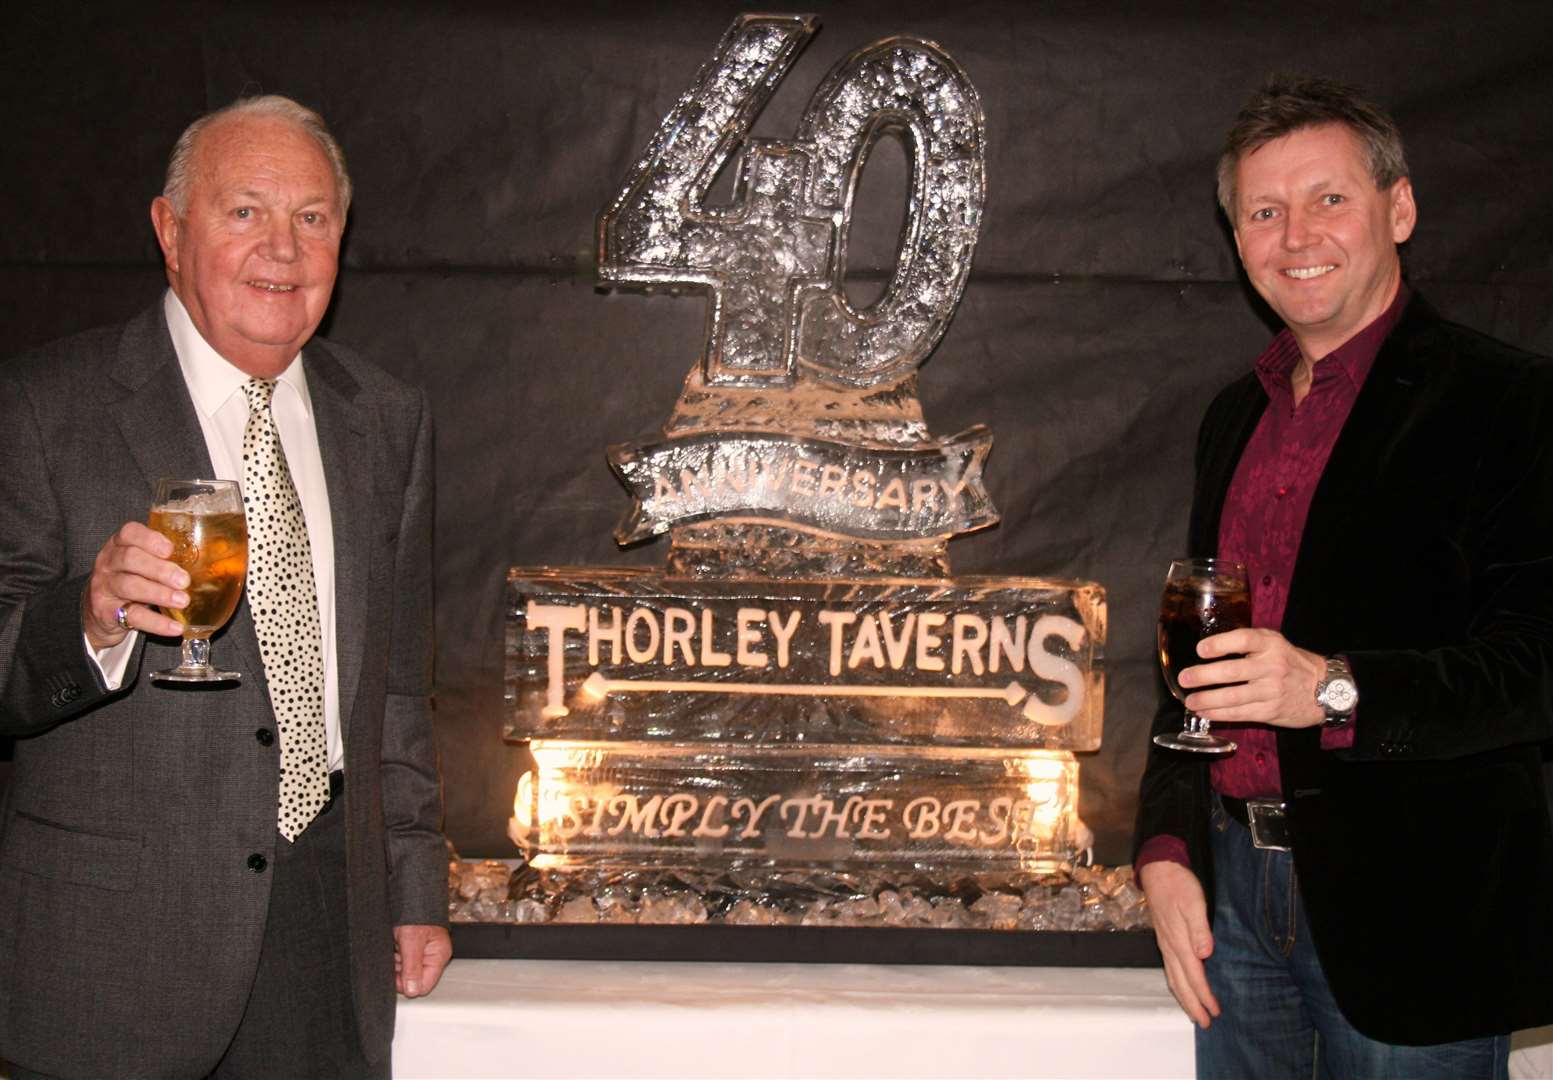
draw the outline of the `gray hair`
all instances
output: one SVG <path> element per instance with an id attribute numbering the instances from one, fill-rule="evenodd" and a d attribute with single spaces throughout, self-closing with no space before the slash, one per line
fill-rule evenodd
<path id="1" fill-rule="evenodd" d="M 263 117 L 289 122 L 314 139 L 327 158 L 333 171 L 342 216 L 348 212 L 352 195 L 352 187 L 342 149 L 319 114 L 287 97 L 279 95 L 265 95 L 238 99 L 230 105 L 200 116 L 185 129 L 175 144 L 168 162 L 163 193 L 179 215 L 185 212 L 192 183 L 191 173 L 199 137 L 211 126 L 220 120 L 236 117 Z"/>
<path id="2" fill-rule="evenodd" d="M 1359 141 L 1366 155 L 1369 171 L 1378 191 L 1388 189 L 1398 180 L 1409 175 L 1401 133 L 1392 117 L 1382 108 L 1365 98 L 1356 87 L 1330 79 L 1275 74 L 1245 102 L 1229 132 L 1217 164 L 1217 198 L 1230 223 L 1235 223 L 1236 173 L 1241 159 L 1264 145 L 1302 129 L 1335 123 L 1344 125 Z"/>

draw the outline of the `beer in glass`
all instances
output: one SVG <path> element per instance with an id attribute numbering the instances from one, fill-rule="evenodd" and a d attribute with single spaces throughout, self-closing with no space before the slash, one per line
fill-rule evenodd
<path id="1" fill-rule="evenodd" d="M 240 672 L 215 670 L 209 663 L 210 636 L 231 618 L 239 599 L 247 568 L 247 539 L 246 522 L 239 486 L 234 480 L 160 480 L 149 518 L 150 527 L 166 536 L 175 548 L 170 558 L 190 575 L 189 602 L 184 608 L 165 611 L 183 626 L 182 661 L 177 667 L 153 673 L 153 679 L 165 682 L 240 682 Z"/>

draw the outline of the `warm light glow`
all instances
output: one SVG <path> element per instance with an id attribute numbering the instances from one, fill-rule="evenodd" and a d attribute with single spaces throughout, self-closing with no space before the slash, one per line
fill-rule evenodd
<path id="1" fill-rule="evenodd" d="M 587 787 L 576 780 L 577 774 L 596 770 L 606 749 L 603 744 L 537 740 L 529 743 L 536 767 L 522 774 L 518 780 L 514 806 L 514 815 L 509 824 L 509 835 L 519 847 L 530 853 L 564 843 L 557 834 L 564 836 L 567 823 L 575 824 L 574 795 Z M 532 865 L 541 865 L 537 857 Z"/>
<path id="2" fill-rule="evenodd" d="M 532 810 L 534 785 L 534 775 L 532 771 L 526 771 L 519 777 L 514 806 L 514 818 L 518 826 L 525 831 L 532 828 L 534 823 Z"/>
<path id="3" fill-rule="evenodd" d="M 1053 857 L 1053 852 L 1070 850 L 1077 813 L 1076 802 L 1077 764 L 1072 754 L 1064 751 L 1032 751 L 1020 756 L 1020 760 L 1026 779 L 1024 789 L 1033 806 L 1029 822 L 1034 851 L 1024 857 L 1026 868 L 1034 872 L 1048 872 L 1059 868 L 1064 860 Z"/>
<path id="4" fill-rule="evenodd" d="M 601 743 L 549 740 L 533 740 L 528 744 L 541 778 L 547 780 L 559 774 L 595 769 L 599 766 L 602 757 L 608 750 L 609 744 Z"/>

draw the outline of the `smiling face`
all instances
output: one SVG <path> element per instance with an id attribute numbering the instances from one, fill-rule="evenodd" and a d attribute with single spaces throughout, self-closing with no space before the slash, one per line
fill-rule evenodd
<path id="1" fill-rule="evenodd" d="M 1410 182 L 1404 177 L 1387 189 L 1377 190 L 1360 141 L 1342 123 L 1300 129 L 1247 153 L 1237 165 L 1235 240 L 1252 285 L 1289 327 L 1308 361 L 1321 360 L 1384 312 L 1396 295 L 1401 279 L 1398 245 L 1410 236 L 1417 218 Z"/>
<path id="2" fill-rule="evenodd" d="M 171 285 L 203 338 L 228 361 L 251 376 L 271 379 L 284 370 L 316 329 L 327 308 L 337 272 L 339 246 L 344 224 L 334 173 L 324 151 L 310 135 L 286 120 L 263 116 L 236 116 L 215 121 L 197 140 L 186 205 L 180 214 L 164 196 L 152 202 L 152 216 Z"/>

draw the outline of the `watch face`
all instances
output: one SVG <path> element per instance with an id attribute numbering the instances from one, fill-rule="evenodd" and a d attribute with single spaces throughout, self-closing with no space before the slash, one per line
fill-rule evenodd
<path id="1" fill-rule="evenodd" d="M 1351 711 L 1357 699 L 1357 689 L 1351 681 L 1344 679 L 1335 679 L 1325 685 L 1322 696 L 1323 702 L 1330 711 L 1341 714 Z"/>

